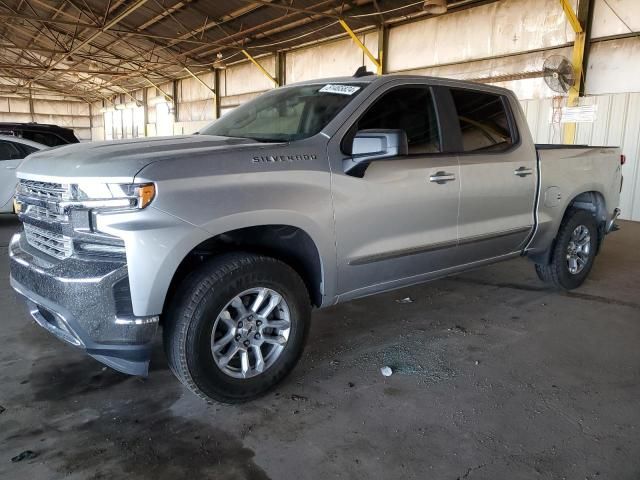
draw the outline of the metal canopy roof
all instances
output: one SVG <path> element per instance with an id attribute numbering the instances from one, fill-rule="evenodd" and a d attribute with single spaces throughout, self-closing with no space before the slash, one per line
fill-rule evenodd
<path id="1" fill-rule="evenodd" d="M 0 0 L 0 94 L 57 93 L 89 101 L 108 97 L 188 75 L 211 71 L 215 62 L 232 63 L 244 59 L 243 49 L 255 56 L 284 50 L 340 35 L 347 35 L 337 20 L 343 18 L 353 30 L 374 27 L 424 15 L 423 1 L 398 0 L 53 0 Z M 488 2 L 484 0 L 448 0 L 450 10 Z"/>

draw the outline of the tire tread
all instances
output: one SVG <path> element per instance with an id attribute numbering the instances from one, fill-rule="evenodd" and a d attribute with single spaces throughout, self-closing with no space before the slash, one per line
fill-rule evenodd
<path id="1" fill-rule="evenodd" d="M 535 269 L 538 276 L 542 281 L 560 290 L 570 290 L 575 287 L 566 285 L 563 281 L 561 269 L 565 268 L 563 259 L 565 246 L 563 241 L 556 241 L 552 253 L 549 264 L 535 264 Z M 556 240 L 563 239 L 569 233 L 568 230 L 574 228 L 571 224 L 574 218 L 588 215 L 592 217 L 587 223 L 591 223 L 597 235 L 597 227 L 593 218 L 588 211 L 572 208 L 565 215 L 556 236 Z M 590 219 L 585 218 L 585 222 Z"/>
<path id="2" fill-rule="evenodd" d="M 283 265 L 297 276 L 296 272 L 283 262 L 272 257 L 242 252 L 232 252 L 223 254 L 215 257 L 187 276 L 168 309 L 168 322 L 164 325 L 163 340 L 166 358 L 170 369 L 179 380 L 193 393 L 208 403 L 214 403 L 212 398 L 205 394 L 196 382 L 188 366 L 187 353 L 187 338 L 193 314 L 207 293 L 232 273 L 245 267 L 249 268 L 270 263 Z M 221 400 L 230 403 L 239 403 L 247 400 L 229 396 Z M 307 295 L 303 301 L 310 305 L 307 289 L 303 288 Z M 302 279 L 298 278 L 302 284 Z"/>

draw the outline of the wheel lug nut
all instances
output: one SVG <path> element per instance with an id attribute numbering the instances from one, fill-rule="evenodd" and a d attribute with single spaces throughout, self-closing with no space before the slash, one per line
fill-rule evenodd
<path id="1" fill-rule="evenodd" d="M 256 324 L 258 327 L 262 325 L 262 321 L 258 320 L 257 320 Z"/>
<path id="2" fill-rule="evenodd" d="M 250 343 L 248 340 L 245 340 L 243 343 L 245 347 L 249 347 Z"/>
<path id="3" fill-rule="evenodd" d="M 241 337 L 238 333 L 235 337 L 235 340 L 238 341 L 242 338 Z"/>
<path id="4" fill-rule="evenodd" d="M 241 321 L 239 322 L 238 323 L 238 328 L 242 328 L 243 326 L 243 322 Z"/>
<path id="5" fill-rule="evenodd" d="M 256 340 L 260 339 L 261 335 L 260 337 L 260 333 L 256 333 L 254 337 Z"/>

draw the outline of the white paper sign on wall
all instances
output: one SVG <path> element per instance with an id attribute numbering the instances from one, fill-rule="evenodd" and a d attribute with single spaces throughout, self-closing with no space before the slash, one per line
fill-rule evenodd
<path id="1" fill-rule="evenodd" d="M 570 107 L 562 107 L 561 123 L 592 123 L 595 121 L 597 112 L 597 105 L 589 105 Z"/>

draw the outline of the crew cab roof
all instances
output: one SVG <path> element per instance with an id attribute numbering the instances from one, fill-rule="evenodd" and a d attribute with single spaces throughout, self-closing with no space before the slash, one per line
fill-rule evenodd
<path id="1" fill-rule="evenodd" d="M 287 87 L 292 86 L 337 83 L 362 84 L 370 85 L 375 84 L 381 85 L 393 80 L 426 81 L 434 85 L 444 85 L 464 89 L 470 89 L 478 91 L 484 91 L 496 93 L 503 95 L 513 95 L 511 90 L 487 84 L 469 81 L 438 77 L 419 75 L 397 74 L 387 74 L 381 75 L 370 74 L 363 76 L 344 76 L 309 80 L 288 84 Z"/>

